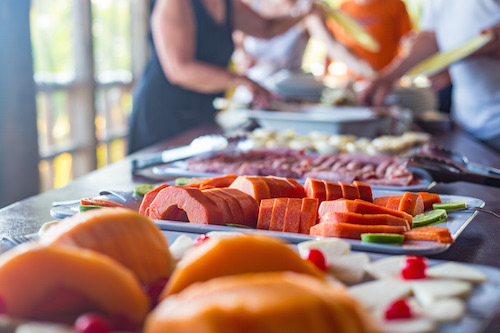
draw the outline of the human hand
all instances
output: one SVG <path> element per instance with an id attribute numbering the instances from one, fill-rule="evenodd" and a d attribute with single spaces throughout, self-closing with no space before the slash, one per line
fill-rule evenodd
<path id="1" fill-rule="evenodd" d="M 430 82 L 431 86 L 435 91 L 439 91 L 447 87 L 451 84 L 451 78 L 448 70 L 445 70 L 428 78 Z"/>
<path id="2" fill-rule="evenodd" d="M 481 34 L 490 34 L 492 37 L 490 41 L 484 46 L 475 52 L 473 56 L 486 56 L 494 58 L 500 61 L 500 22 L 496 24 L 481 31 Z"/>
<path id="3" fill-rule="evenodd" d="M 262 86 L 246 77 L 242 77 L 243 82 L 242 84 L 249 90 L 252 95 L 252 104 L 260 108 L 265 108 L 269 106 L 271 99 L 277 99 L 278 97 L 274 94 Z"/>
<path id="4" fill-rule="evenodd" d="M 368 106 L 379 106 L 383 105 L 384 99 L 389 93 L 392 89 L 394 82 L 394 80 L 388 76 L 379 76 L 367 82 L 367 84 L 358 95 L 358 100 L 360 104 Z"/>

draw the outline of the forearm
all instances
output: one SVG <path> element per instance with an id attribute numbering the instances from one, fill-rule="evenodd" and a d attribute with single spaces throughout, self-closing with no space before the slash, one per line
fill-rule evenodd
<path id="1" fill-rule="evenodd" d="M 351 52 L 351 50 L 344 45 L 338 42 L 328 28 L 324 20 L 320 17 L 316 15 L 309 15 L 304 21 L 306 27 L 311 36 L 324 44 L 326 47 L 327 54 L 329 58 L 338 60 L 345 63 L 352 72 L 364 76 L 370 76 L 373 74 L 373 70 L 370 65 Z"/>
<path id="2" fill-rule="evenodd" d="M 235 1 L 234 17 L 233 20 L 236 29 L 240 30 L 249 35 L 260 38 L 267 39 L 277 36 L 284 33 L 303 19 L 307 15 L 308 11 L 295 16 L 290 15 L 268 18 L 263 17 L 259 15 L 249 7 L 239 1 Z"/>
<path id="3" fill-rule="evenodd" d="M 439 51 L 435 35 L 433 32 L 424 31 L 417 34 L 413 39 L 405 55 L 398 57 L 391 62 L 387 67 L 382 70 L 382 75 L 392 79 L 392 80 L 396 80 L 403 76 L 406 72 L 425 59 Z"/>
<path id="4" fill-rule="evenodd" d="M 237 86 L 238 85 L 243 84 L 244 79 L 239 75 L 230 72 L 228 69 L 207 63 L 198 61 L 192 61 L 178 66 L 173 70 L 166 72 L 166 75 L 169 81 L 186 89 L 192 90 L 204 93 L 217 93 Z"/>

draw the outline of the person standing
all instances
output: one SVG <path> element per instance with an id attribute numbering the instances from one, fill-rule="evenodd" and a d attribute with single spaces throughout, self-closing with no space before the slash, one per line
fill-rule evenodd
<path id="1" fill-rule="evenodd" d="M 234 49 L 232 34 L 235 29 L 263 38 L 270 38 L 284 32 L 301 20 L 310 8 L 305 8 L 304 12 L 272 19 L 262 18 L 239 0 L 157 0 L 154 5 L 151 17 L 152 46 L 152 57 L 146 68 L 135 93 L 132 113 L 130 121 L 128 153 L 132 153 L 140 149 L 174 136 L 188 129 L 204 124 L 214 122 L 215 109 L 212 105 L 214 98 L 221 96 L 225 90 L 240 85 L 247 87 L 251 92 L 255 103 L 264 105 L 269 102 L 270 92 L 245 76 L 234 74 L 228 70 L 228 65 Z"/>
<path id="2" fill-rule="evenodd" d="M 453 106 L 452 115 L 456 123 L 461 126 L 474 137 L 500 152 L 500 0 L 477 0 L 473 1 L 465 0 L 428 0 L 424 4 L 420 26 L 421 30 L 415 38 L 407 56 L 395 60 L 381 72 L 379 76 L 370 82 L 367 87 L 360 95 L 360 100 L 366 104 L 381 105 L 384 97 L 391 90 L 393 83 L 415 65 L 439 51 L 445 52 L 455 48 L 480 34 L 489 34 L 492 38 L 486 45 L 468 57 L 449 66 L 449 72 L 453 87 Z"/>
<path id="3" fill-rule="evenodd" d="M 403 39 L 412 29 L 412 24 L 404 3 L 400 0 L 349 0 L 341 4 L 340 9 L 345 12 L 362 25 L 378 42 L 380 46 L 378 51 L 370 51 L 360 45 L 340 27 L 332 20 L 328 20 L 328 26 L 334 34 L 338 41 L 345 45 L 358 57 L 365 60 L 376 70 L 380 70 L 389 64 L 398 54 L 400 50 L 400 45 Z"/>

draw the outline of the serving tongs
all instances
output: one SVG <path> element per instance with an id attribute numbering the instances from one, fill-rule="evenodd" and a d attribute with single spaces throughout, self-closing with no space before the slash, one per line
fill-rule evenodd
<path id="1" fill-rule="evenodd" d="M 445 147 L 432 144 L 429 143 L 422 146 L 419 151 L 419 155 L 424 155 L 434 157 L 442 158 L 450 161 L 454 163 L 468 171 L 483 174 L 491 175 L 500 177 L 500 169 L 492 167 L 475 162 L 471 161 L 468 157 L 456 151 L 451 150 Z"/>
<path id="2" fill-rule="evenodd" d="M 210 134 L 195 138 L 189 145 L 174 148 L 150 155 L 134 159 L 131 163 L 131 169 L 133 174 L 140 170 L 158 165 L 170 163 L 196 156 L 209 153 L 214 153 L 231 150 L 249 151 L 253 146 L 253 140 L 244 134 L 239 134 L 231 136 L 226 136 L 218 134 Z"/>
<path id="3" fill-rule="evenodd" d="M 407 163 L 408 165 L 426 170 L 433 178 L 437 182 L 445 182 L 445 183 L 458 181 L 462 181 L 496 187 L 500 187 L 500 177 L 488 173 L 478 173 L 468 170 L 452 160 L 446 158 L 434 156 L 430 156 L 417 154 L 409 158 Z"/>

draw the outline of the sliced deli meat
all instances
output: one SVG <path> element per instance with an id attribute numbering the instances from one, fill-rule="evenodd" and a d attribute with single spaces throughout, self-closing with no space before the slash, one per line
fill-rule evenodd
<path id="1" fill-rule="evenodd" d="M 258 175 L 263 176 L 272 175 L 280 177 L 300 179 L 313 178 L 331 181 L 342 181 L 348 183 L 358 180 L 372 185 L 385 186 L 405 186 L 415 183 L 414 175 L 406 166 L 405 162 L 393 156 L 377 155 L 351 154 L 346 153 L 340 154 L 310 155 L 300 151 L 285 149 L 254 149 L 248 152 L 237 154 L 218 154 L 208 157 L 200 156 L 186 160 L 189 171 L 198 172 L 204 172 L 229 173 L 241 175 Z"/>

